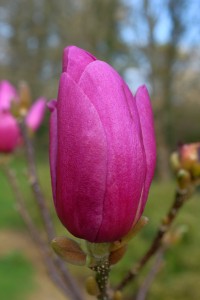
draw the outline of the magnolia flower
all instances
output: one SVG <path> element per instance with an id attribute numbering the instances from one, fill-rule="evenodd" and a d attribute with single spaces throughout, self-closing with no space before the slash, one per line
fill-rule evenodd
<path id="1" fill-rule="evenodd" d="M 46 107 L 46 100 L 43 96 L 36 100 L 30 108 L 28 108 L 29 100 L 28 98 L 26 103 L 27 107 L 23 107 L 26 101 L 25 97 L 31 95 L 27 95 L 27 86 L 28 85 L 24 84 L 24 94 L 22 89 L 20 94 L 16 90 L 8 81 L 4 80 L 0 82 L 0 152 L 11 152 L 15 150 L 21 140 L 20 130 L 18 125 L 17 120 L 11 113 L 12 109 L 11 108 L 12 101 L 14 101 L 18 104 L 14 107 L 19 116 L 21 111 L 23 111 L 23 116 L 25 116 L 25 122 L 28 128 L 32 130 L 32 131 L 36 131 L 41 124 L 43 120 Z"/>
<path id="2" fill-rule="evenodd" d="M 25 120 L 28 127 L 34 131 L 36 131 L 41 124 L 44 117 L 45 110 L 46 108 L 46 99 L 43 97 L 41 97 L 36 100 L 28 110 L 27 113 Z M 20 99 L 20 95 L 16 90 L 8 81 L 4 80 L 0 82 L 0 111 L 10 111 L 12 101 L 17 101 L 19 105 L 19 109 L 20 107 L 20 101 L 24 102 L 27 99 Z M 22 85 L 23 90 L 21 92 L 21 97 L 26 97 L 27 88 L 27 84 L 23 84 L 25 85 Z M 25 93 L 22 92 L 25 90 Z M 21 104 L 24 105 L 24 103 Z M 28 101 L 30 100 L 29 98 Z"/>
<path id="3" fill-rule="evenodd" d="M 115 70 L 105 62 L 97 60 L 94 56 L 87 52 L 74 46 L 64 49 L 63 64 L 63 70 L 60 81 L 57 101 L 52 101 L 49 106 L 51 110 L 50 127 L 50 162 L 53 196 L 57 213 L 62 223 L 73 235 L 95 243 L 116 241 L 123 237 L 137 223 L 144 209 L 153 175 L 155 166 L 156 151 L 152 111 L 149 96 L 145 85 L 139 88 L 135 96 L 132 95 L 127 85 Z"/>

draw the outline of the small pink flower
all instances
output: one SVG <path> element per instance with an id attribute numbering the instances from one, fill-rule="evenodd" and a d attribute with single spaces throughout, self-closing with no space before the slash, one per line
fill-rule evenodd
<path id="1" fill-rule="evenodd" d="M 19 145 L 21 138 L 20 131 L 17 123 L 14 117 L 8 112 L 0 112 L 0 152 L 6 153 L 13 152 L 18 145 Z"/>
<path id="2" fill-rule="evenodd" d="M 57 101 L 53 101 L 50 105 L 51 110 L 50 127 L 50 161 L 53 195 L 57 213 L 64 226 L 74 235 L 92 242 L 111 242 L 122 238 L 140 218 L 145 206 L 155 167 L 156 151 L 152 111 L 149 96 L 145 86 L 140 87 L 134 97 L 126 84 L 116 71 L 106 63 L 98 60 L 89 53 L 74 46 L 70 46 L 64 50 L 63 63 L 63 72 L 61 76 Z"/>
<path id="3" fill-rule="evenodd" d="M 43 120 L 46 107 L 46 100 L 44 97 L 40 97 L 40 98 L 36 100 L 34 104 L 30 108 L 26 117 L 26 125 L 31 129 L 34 131 L 36 131 L 39 127 L 41 124 Z"/>
<path id="4" fill-rule="evenodd" d="M 17 101 L 18 97 L 17 91 L 16 90 L 8 81 L 4 80 L 0 82 L 0 111 L 8 111 L 10 108 L 12 100 L 13 101 Z"/>

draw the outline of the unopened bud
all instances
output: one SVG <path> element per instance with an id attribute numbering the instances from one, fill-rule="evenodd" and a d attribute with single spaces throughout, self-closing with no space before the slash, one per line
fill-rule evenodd
<path id="1" fill-rule="evenodd" d="M 200 143 L 194 143 L 192 144 L 187 144 L 182 146 L 179 151 L 180 153 L 180 160 L 182 168 L 187 169 L 185 170 L 190 171 L 191 174 L 194 179 L 198 177 L 200 177 Z"/>
<path id="2" fill-rule="evenodd" d="M 176 244 L 180 242 L 184 235 L 188 230 L 188 227 L 184 225 L 182 225 L 180 226 L 174 230 L 172 230 L 166 233 L 163 238 L 162 241 L 165 246 L 168 246 Z"/>
<path id="3" fill-rule="evenodd" d="M 120 291 L 116 291 L 113 296 L 112 300 L 122 300 L 123 299 L 122 296 L 122 292 Z"/>
<path id="4" fill-rule="evenodd" d="M 191 183 L 191 176 L 189 172 L 184 169 L 180 169 L 177 175 L 177 179 L 178 185 L 181 190 L 184 190 L 188 188 Z"/>
<path id="5" fill-rule="evenodd" d="M 179 146 L 178 151 L 173 153 L 172 154 L 170 158 L 171 165 L 177 177 L 178 184 L 181 190 L 186 189 L 190 186 L 192 186 L 191 187 L 196 185 L 196 186 L 200 184 L 200 143 L 193 143 L 191 144 L 186 144 Z"/>
<path id="6" fill-rule="evenodd" d="M 19 96 L 20 112 L 21 116 L 23 116 L 24 117 L 27 113 L 29 106 L 30 108 L 31 102 L 31 93 L 28 85 L 25 81 L 21 81 L 19 85 Z"/>
<path id="7" fill-rule="evenodd" d="M 92 276 L 91 276 L 87 278 L 86 281 L 85 285 L 86 289 L 86 291 L 87 291 L 89 295 L 96 296 L 100 295 L 99 294 L 99 290 L 98 285 L 95 278 Z"/>
<path id="8" fill-rule="evenodd" d="M 176 172 L 177 171 L 181 168 L 179 156 L 178 152 L 173 152 L 170 157 L 170 163 L 173 170 L 174 171 Z"/>

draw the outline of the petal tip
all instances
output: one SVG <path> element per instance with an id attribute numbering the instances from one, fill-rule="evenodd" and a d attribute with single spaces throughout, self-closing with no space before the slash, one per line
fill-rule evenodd
<path id="1" fill-rule="evenodd" d="M 142 94 L 145 94 L 149 96 L 149 93 L 147 88 L 145 84 L 141 85 L 138 89 L 137 88 L 136 95 L 140 94 L 138 95 Z"/>
<path id="2" fill-rule="evenodd" d="M 57 100 L 55 99 L 50 100 L 47 104 L 47 108 L 51 111 L 49 112 L 53 112 L 57 107 Z"/>

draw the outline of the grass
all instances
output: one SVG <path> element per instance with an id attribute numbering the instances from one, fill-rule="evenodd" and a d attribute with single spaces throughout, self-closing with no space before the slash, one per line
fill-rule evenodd
<path id="1" fill-rule="evenodd" d="M 187 232 L 180 242 L 169 249 L 165 256 L 165 262 L 163 267 L 152 286 L 148 300 L 156 300 L 160 299 L 165 300 L 172 299 L 189 300 L 195 300 L 200 299 L 200 290 L 198 284 L 200 276 L 200 263 L 199 256 L 200 234 L 199 225 L 200 203 L 200 194 L 196 193 L 194 197 L 184 205 L 173 226 L 174 228 L 184 225 L 187 227 Z M 121 277 L 126 273 L 130 266 L 135 264 L 148 248 L 155 233 L 161 219 L 166 213 L 172 202 L 175 186 L 174 182 L 162 183 L 154 182 L 151 189 L 147 205 L 144 214 L 149 217 L 149 223 L 141 232 L 130 244 L 127 253 L 121 262 L 114 267 L 111 273 L 111 279 L 114 284 L 119 282 Z M 19 229 L 24 231 L 24 226 L 15 209 L 14 197 L 2 173 L 0 171 L 0 199 L 1 203 L 0 218 L 0 228 L 8 228 L 12 230 Z M 10 290 L 15 283 L 15 277 L 17 277 L 19 289 L 15 291 L 15 295 L 20 295 L 23 289 L 23 285 L 28 285 L 31 281 L 31 277 L 25 276 L 21 280 L 17 272 L 19 268 L 14 267 L 15 264 L 22 265 L 21 271 L 24 264 L 24 272 L 32 274 L 31 268 L 27 267 L 26 262 L 15 255 L 3 259 L 2 263 L 6 269 L 13 264 L 12 273 L 3 279 L 6 281 L 0 288 L 1 293 L 6 293 L 2 297 L 0 293 L 0 299 L 13 299 L 18 300 L 17 296 L 13 297 L 9 296 Z M 17 159 L 12 162 L 12 166 L 17 169 L 18 177 L 30 208 L 34 211 L 36 223 L 38 219 L 36 212 L 36 208 L 31 204 L 33 200 L 31 193 L 26 183 L 25 167 L 21 160 Z M 51 193 L 48 162 L 47 159 L 40 159 L 38 167 L 41 183 L 53 212 L 53 207 L 51 199 Z M 138 277 L 136 281 L 127 291 L 134 290 L 144 278 L 152 264 L 152 260 L 145 268 Z M 59 234 L 64 232 L 54 213 L 55 221 Z M 78 268 L 76 271 L 82 277 L 83 270 Z M 2 269 L 0 263 L 0 270 Z"/>
<path id="2" fill-rule="evenodd" d="M 27 295 L 33 288 L 33 268 L 30 262 L 26 260 L 24 256 L 20 253 L 16 252 L 12 252 L 0 258 L 0 300 L 25 300 Z"/>
<path id="3" fill-rule="evenodd" d="M 154 282 L 149 295 L 149 300 L 156 300 L 160 299 L 165 300 L 172 299 L 189 300 L 187 299 L 195 300 L 200 299 L 200 291 L 197 283 L 200 276 L 199 248 L 200 240 L 199 222 L 200 202 L 200 194 L 196 194 L 192 199 L 185 204 L 172 227 L 176 228 L 180 226 L 185 226 L 187 231 L 179 243 L 169 248 L 165 256 L 164 266 Z M 130 268 L 130 264 L 134 266 L 137 261 L 145 252 L 148 248 L 155 233 L 161 218 L 163 217 L 170 206 L 172 200 L 175 187 L 173 183 L 167 183 L 163 184 L 155 182 L 152 186 L 151 189 L 148 202 L 144 214 L 149 217 L 149 223 L 132 242 L 125 257 L 115 268 L 116 269 L 112 276 L 114 282 L 119 282 L 121 276 L 127 272 Z M 142 282 L 152 264 L 152 260 L 140 274 L 134 285 L 135 289 L 140 282 Z M 131 285 L 131 290 L 129 287 L 128 291 L 133 290 L 133 285 Z"/>

